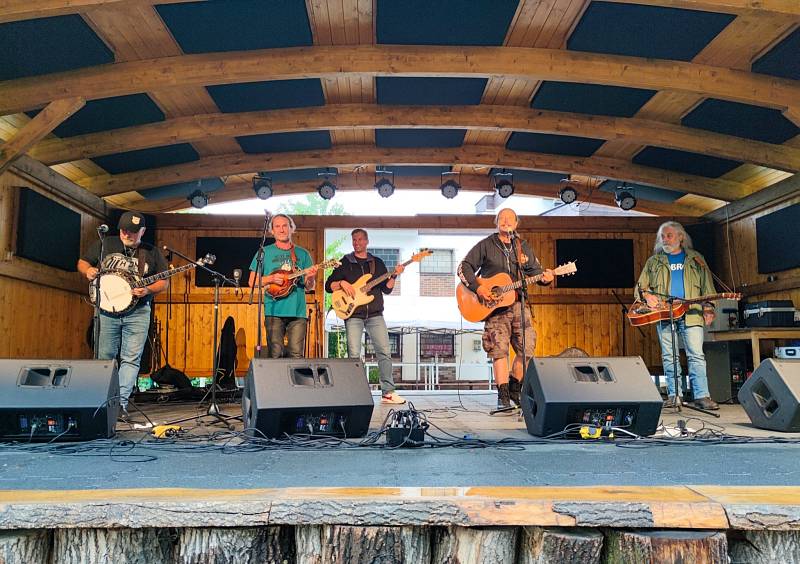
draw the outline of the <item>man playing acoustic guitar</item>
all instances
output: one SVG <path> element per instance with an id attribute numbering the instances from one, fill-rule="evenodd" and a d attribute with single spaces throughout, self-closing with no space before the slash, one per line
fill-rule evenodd
<path id="1" fill-rule="evenodd" d="M 495 221 L 498 231 L 477 243 L 468 253 L 458 267 L 458 274 L 462 282 L 483 300 L 490 302 L 493 298 L 490 286 L 478 284 L 477 273 L 484 279 L 500 273 L 508 273 L 514 281 L 518 279 L 518 264 L 525 278 L 541 274 L 540 285 L 547 285 L 555 278 L 551 269 L 544 270 L 527 242 L 516 236 L 518 217 L 514 209 L 506 208 L 499 212 Z M 519 407 L 523 375 L 522 350 L 522 336 L 524 332 L 526 366 L 534 352 L 536 336 L 529 307 L 523 307 L 524 319 L 521 315 L 519 301 L 526 298 L 517 290 L 515 302 L 510 306 L 497 308 L 486 318 L 482 342 L 484 350 L 492 360 L 494 375 L 498 390 L 497 410 L 506 410 L 512 407 L 511 400 Z M 516 354 L 509 380 L 509 349 L 511 345 Z"/>
<path id="2" fill-rule="evenodd" d="M 288 293 L 275 298 L 270 291 L 264 291 L 264 312 L 270 358 L 282 358 L 288 351 L 288 356 L 294 358 L 302 358 L 304 353 L 307 328 L 307 314 L 305 291 L 314 287 L 317 268 L 307 250 L 293 244 L 292 236 L 296 229 L 294 222 L 287 214 L 276 214 L 269 220 L 268 229 L 275 239 L 274 243 L 264 247 L 264 252 L 262 284 L 280 287 L 291 283 Z M 250 265 L 249 287 L 254 287 L 256 282 L 257 254 Z M 288 276 L 299 270 L 306 270 L 306 277 L 300 279 L 296 285 Z M 284 337 L 287 341 L 287 352 L 284 346 Z"/>
<path id="3" fill-rule="evenodd" d="M 375 296 L 373 300 L 356 308 L 352 315 L 345 320 L 348 354 L 349 358 L 360 358 L 362 336 L 365 328 L 374 346 L 379 368 L 382 397 L 382 403 L 393 404 L 403 404 L 407 401 L 396 393 L 393 377 L 390 345 L 387 327 L 383 315 L 384 303 L 382 294 L 389 294 L 394 287 L 396 278 L 404 271 L 404 265 L 398 264 L 390 277 L 370 290 L 369 294 Z M 343 257 L 341 265 L 333 271 L 326 281 L 325 287 L 327 292 L 342 290 L 352 298 L 355 294 L 354 283 L 366 274 L 371 274 L 374 279 L 387 273 L 387 269 L 383 260 L 367 252 L 369 240 L 366 230 L 358 228 L 351 232 L 353 252 Z"/>
<path id="4" fill-rule="evenodd" d="M 654 247 L 654 253 L 646 262 L 638 281 L 635 296 L 637 300 L 644 300 L 652 310 L 665 309 L 669 313 L 669 305 L 663 304 L 664 296 L 692 299 L 714 294 L 715 290 L 711 273 L 703 256 L 693 249 L 691 238 L 680 223 L 669 221 L 659 226 Z M 675 320 L 675 333 L 680 336 L 685 345 L 690 382 L 695 404 L 702 409 L 715 410 L 720 408 L 709 396 L 703 344 L 704 337 L 703 324 L 710 325 L 715 317 L 714 305 L 711 301 L 701 304 L 692 304 L 683 317 Z M 672 336 L 669 319 L 657 322 L 657 330 L 661 348 L 663 369 L 667 384 L 669 396 L 663 407 L 676 407 L 676 393 L 673 357 Z M 680 366 L 678 362 L 679 379 Z"/>

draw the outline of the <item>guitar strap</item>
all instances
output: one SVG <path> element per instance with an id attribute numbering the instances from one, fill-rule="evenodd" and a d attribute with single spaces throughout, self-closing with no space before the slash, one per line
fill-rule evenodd
<path id="1" fill-rule="evenodd" d="M 136 250 L 137 265 L 139 277 L 144 278 L 146 263 L 145 264 L 144 250 L 142 246 L 143 245 L 139 245 Z"/>
<path id="2" fill-rule="evenodd" d="M 292 266 L 292 271 L 296 271 L 297 269 L 297 265 L 298 259 L 295 251 L 295 247 L 293 243 L 290 249 L 290 250 Z"/>

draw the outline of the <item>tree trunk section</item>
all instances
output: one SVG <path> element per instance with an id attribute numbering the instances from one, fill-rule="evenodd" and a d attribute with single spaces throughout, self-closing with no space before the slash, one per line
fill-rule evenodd
<path id="1" fill-rule="evenodd" d="M 659 563 L 671 563 L 728 564 L 727 548 L 727 539 L 725 533 L 710 531 L 630 531 L 612 530 L 608 532 L 605 545 L 604 562 L 608 564 Z"/>
<path id="2" fill-rule="evenodd" d="M 474 528 L 460 527 L 449 527 L 437 529 L 433 550 L 433 564 L 492 564 L 511 563 L 515 562 L 518 527 L 478 527 Z"/>
<path id="3" fill-rule="evenodd" d="M 294 541 L 292 527 L 273 526 L 264 528 L 254 527 L 230 528 L 186 528 L 180 530 L 175 551 L 175 562 L 182 564 L 249 564 L 294 562 Z"/>
<path id="4" fill-rule="evenodd" d="M 168 531 L 164 529 L 56 529 L 54 533 L 53 561 L 62 564 L 164 564 L 172 562 L 172 545 Z"/>
<path id="5" fill-rule="evenodd" d="M 52 531 L 44 529 L 36 530 L 18 530 L 0 531 L 0 564 L 48 564 L 52 543 Z"/>
<path id="6" fill-rule="evenodd" d="M 369 527 L 334 525 L 327 525 L 323 527 L 321 561 L 326 564 L 333 563 L 358 563 L 365 562 L 387 564 L 403 562 L 401 527 Z"/>
<path id="7" fill-rule="evenodd" d="M 800 531 L 749 531 L 737 531 L 731 535 L 729 552 L 732 564 L 754 563 L 752 564 L 767 563 L 800 564 Z"/>
<path id="8" fill-rule="evenodd" d="M 322 564 L 322 541 L 323 527 L 319 525 L 299 525 L 295 527 L 296 564 Z"/>
<path id="9" fill-rule="evenodd" d="M 522 531 L 518 559 L 518 564 L 545 564 L 553 562 L 583 564 L 599 563 L 603 545 L 603 534 L 596 530 L 581 528 L 566 529 L 560 528 L 523 527 Z"/>

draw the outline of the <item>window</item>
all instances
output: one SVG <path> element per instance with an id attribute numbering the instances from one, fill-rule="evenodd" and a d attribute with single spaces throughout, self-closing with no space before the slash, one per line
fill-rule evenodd
<path id="1" fill-rule="evenodd" d="M 420 274 L 454 274 L 453 250 L 449 249 L 433 249 L 431 255 L 420 262 Z"/>
<path id="2" fill-rule="evenodd" d="M 427 297 L 444 297 L 453 296 L 455 292 L 454 263 L 453 250 L 449 249 L 433 249 L 431 255 L 422 260 L 420 264 L 420 296 Z"/>
<path id="3" fill-rule="evenodd" d="M 389 332 L 390 357 L 398 359 L 402 357 L 402 334 L 395 332 Z M 365 333 L 365 354 L 366 358 L 371 360 L 375 358 L 375 352 L 374 345 L 368 334 Z"/>
<path id="4" fill-rule="evenodd" d="M 383 260 L 388 270 L 391 270 L 399 264 L 400 260 L 399 261 L 400 250 L 391 248 L 371 248 L 367 250 L 373 255 Z"/>
<path id="5" fill-rule="evenodd" d="M 454 335 L 450 334 L 444 334 L 429 332 L 423 332 L 419 334 L 420 340 L 420 358 L 447 357 L 455 357 Z"/>

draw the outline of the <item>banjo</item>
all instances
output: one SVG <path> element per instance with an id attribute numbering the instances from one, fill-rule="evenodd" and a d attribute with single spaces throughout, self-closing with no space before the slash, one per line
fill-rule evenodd
<path id="1" fill-rule="evenodd" d="M 214 255 L 209 254 L 193 263 L 161 272 L 145 278 L 141 278 L 133 273 L 120 269 L 101 271 L 89 285 L 89 297 L 91 305 L 95 305 L 95 294 L 98 283 L 100 294 L 100 310 L 108 314 L 120 316 L 126 314 L 136 306 L 140 298 L 133 295 L 132 290 L 136 288 L 140 288 L 202 265 L 209 265 L 214 263 L 216 259 Z"/>

